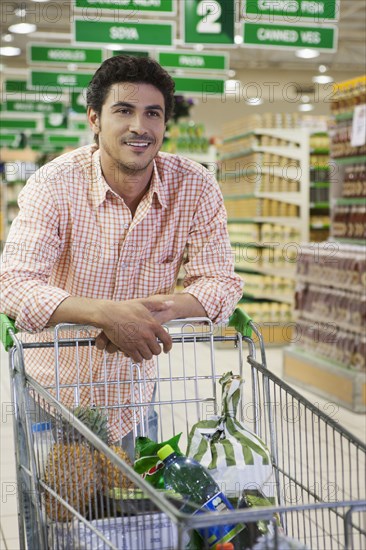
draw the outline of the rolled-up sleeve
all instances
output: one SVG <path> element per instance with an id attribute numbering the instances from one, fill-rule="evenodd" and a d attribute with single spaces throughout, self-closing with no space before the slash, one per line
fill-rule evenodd
<path id="1" fill-rule="evenodd" d="M 63 300 L 69 297 L 69 293 L 62 289 L 49 285 L 50 274 L 59 256 L 61 248 L 58 226 L 58 211 L 57 206 L 47 186 L 33 175 L 19 196 L 19 213 L 12 225 L 3 252 L 0 270 L 0 310 L 16 321 L 17 328 L 31 332 L 39 331 L 45 328 L 54 311 Z"/>
<path id="2" fill-rule="evenodd" d="M 195 214 L 188 241 L 188 260 L 184 266 L 186 273 L 184 280 L 184 293 L 189 293 L 196 297 L 204 308 L 209 318 L 217 323 L 226 321 L 233 311 L 243 292 L 243 281 L 234 271 L 234 256 L 231 247 L 227 227 L 227 217 L 222 195 L 219 187 L 214 178 L 210 177 L 206 181 Z"/>

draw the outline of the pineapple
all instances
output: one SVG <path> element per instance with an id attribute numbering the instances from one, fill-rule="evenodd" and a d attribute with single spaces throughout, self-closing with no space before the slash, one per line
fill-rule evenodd
<path id="1" fill-rule="evenodd" d="M 61 442 L 54 445 L 49 454 L 44 474 L 44 481 L 59 495 L 84 516 L 89 515 L 93 505 L 97 502 L 98 491 L 101 490 L 105 493 L 115 487 L 128 488 L 129 480 L 115 467 L 105 455 L 91 447 L 86 439 L 67 423 L 62 422 Z M 109 437 L 106 414 L 97 408 L 91 407 L 77 407 L 74 411 L 74 415 L 81 421 L 99 438 L 107 445 Z M 45 498 L 47 514 L 51 519 L 59 521 L 67 521 L 72 519 L 72 514 L 46 490 Z M 111 446 L 112 450 L 123 460 L 129 462 L 129 458 L 123 449 L 117 446 Z"/>

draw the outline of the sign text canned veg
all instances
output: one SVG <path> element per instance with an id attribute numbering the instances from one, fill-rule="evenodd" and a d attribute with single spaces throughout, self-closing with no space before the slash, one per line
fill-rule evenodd
<path id="1" fill-rule="evenodd" d="M 244 15 L 272 16 L 285 18 L 293 22 L 295 17 L 297 19 L 302 18 L 316 22 L 328 20 L 335 21 L 338 19 L 339 9 L 339 4 L 338 0 L 246 0 L 244 6 Z"/>
<path id="2" fill-rule="evenodd" d="M 207 44 L 234 44 L 235 4 L 238 0 L 186 0 L 181 4 L 184 4 L 183 17 L 183 38 L 185 43 L 194 44 L 198 43 Z"/>
<path id="3" fill-rule="evenodd" d="M 243 41 L 244 45 L 251 45 L 259 47 L 274 47 L 284 49 L 313 48 L 330 51 L 335 51 L 336 47 L 336 27 L 313 27 L 293 25 L 277 24 L 263 24 L 243 22 Z"/>
<path id="4" fill-rule="evenodd" d="M 76 42 L 95 42 L 96 36 L 99 43 L 121 43 L 133 45 L 164 46 L 170 46 L 173 44 L 174 28 L 174 23 L 168 23 L 117 23 L 113 20 L 93 21 L 88 21 L 76 18 L 74 24 L 74 38 Z"/>

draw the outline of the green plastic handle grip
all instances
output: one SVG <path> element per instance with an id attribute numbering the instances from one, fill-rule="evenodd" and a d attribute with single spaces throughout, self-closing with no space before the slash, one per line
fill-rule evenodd
<path id="1" fill-rule="evenodd" d="M 251 338 L 252 334 L 252 328 L 251 324 L 252 320 L 251 317 L 240 308 L 236 308 L 231 316 L 229 320 L 228 326 L 234 327 L 237 332 L 241 333 L 243 337 Z"/>
<path id="2" fill-rule="evenodd" d="M 8 351 L 14 344 L 13 340 L 9 332 L 11 329 L 14 333 L 18 332 L 15 326 L 15 321 L 8 318 L 5 314 L 1 313 L 0 316 L 0 339 L 6 351 Z"/>

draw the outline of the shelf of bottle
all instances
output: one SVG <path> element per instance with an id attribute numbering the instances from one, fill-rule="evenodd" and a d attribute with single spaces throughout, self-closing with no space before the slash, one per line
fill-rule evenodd
<path id="1" fill-rule="evenodd" d="M 294 319 L 297 321 L 302 319 L 308 321 L 314 322 L 321 323 L 327 326 L 337 327 L 344 331 L 362 335 L 366 332 L 363 326 L 359 326 L 353 325 L 349 323 L 345 323 L 341 321 L 337 318 L 323 317 L 317 313 L 301 310 L 301 311 L 298 310 L 294 312 Z"/>
<path id="2" fill-rule="evenodd" d="M 330 205 L 329 202 L 310 202 L 309 207 L 312 209 L 320 209 L 324 210 L 325 209 L 329 209 Z"/>
<path id="3" fill-rule="evenodd" d="M 310 185 L 311 188 L 320 188 L 318 189 L 325 188 L 329 188 L 330 184 L 329 182 L 311 182 Z"/>
<path id="4" fill-rule="evenodd" d="M 295 193 L 279 192 L 275 193 L 265 192 L 256 192 L 258 193 L 248 194 L 224 195 L 224 199 L 227 200 L 248 199 L 251 198 L 266 198 L 283 202 L 290 204 L 301 205 L 303 201 L 302 200 L 302 195 L 299 193 L 293 192 Z"/>
<path id="5" fill-rule="evenodd" d="M 351 286 L 343 281 L 330 280 L 326 279 L 321 279 L 313 277 L 306 275 L 297 274 L 296 279 L 298 282 L 326 288 L 331 288 L 345 290 L 346 287 L 349 293 L 364 295 L 364 287 L 360 286 Z"/>
<path id="6" fill-rule="evenodd" d="M 342 157 L 332 158 L 332 162 L 333 161 L 340 165 L 362 164 L 366 163 L 366 155 L 358 155 L 360 156 Z"/>
<path id="7" fill-rule="evenodd" d="M 301 139 L 299 132 L 295 129 L 266 128 L 261 128 L 253 130 L 249 130 L 243 133 L 231 136 L 223 139 L 223 143 L 228 143 L 249 137 L 255 135 L 264 135 L 280 139 L 286 140 L 290 142 L 300 143 Z"/>
<path id="8" fill-rule="evenodd" d="M 342 238 L 338 238 L 334 237 L 335 241 L 344 244 L 351 244 L 361 246 L 366 246 L 366 239 L 360 239 Z"/>
<path id="9" fill-rule="evenodd" d="M 219 182 L 224 186 L 226 179 L 236 179 L 237 181 L 242 177 L 247 177 L 253 175 L 257 177 L 261 176 L 263 174 L 268 174 L 272 176 L 272 177 L 276 176 L 287 179 L 299 181 L 301 178 L 301 170 L 295 166 L 287 165 L 283 167 L 273 166 L 268 166 L 264 167 L 259 165 L 257 170 L 250 169 L 250 170 L 231 171 L 231 170 L 224 174 L 224 180 L 220 175 L 219 171 Z"/>
<path id="10" fill-rule="evenodd" d="M 227 223 L 268 223 L 287 226 L 297 227 L 301 226 L 302 220 L 296 216 L 296 218 L 292 217 L 255 217 L 253 218 L 229 218 Z"/>
<path id="11" fill-rule="evenodd" d="M 232 247 L 238 246 L 240 248 L 245 248 L 243 249 L 249 248 L 256 249 L 254 248 L 268 249 L 277 248 L 281 246 L 285 247 L 288 243 L 288 241 L 284 241 L 274 240 L 266 242 L 258 242 L 254 241 L 242 242 L 239 240 L 235 240 L 235 238 L 231 237 L 231 241 L 230 243 Z"/>
<path id="12" fill-rule="evenodd" d="M 279 297 L 274 297 L 273 293 L 272 295 L 263 294 L 257 293 L 259 294 L 253 294 L 244 292 L 243 294 L 243 298 L 246 298 L 256 300 L 263 300 L 273 302 L 285 303 L 288 304 L 293 305 L 294 301 L 294 296 L 292 295 L 287 295 L 279 294 Z"/>
<path id="13" fill-rule="evenodd" d="M 348 112 L 342 113 L 335 115 L 335 119 L 337 122 L 340 121 L 349 120 L 353 119 L 353 110 L 352 112 Z"/>
<path id="14" fill-rule="evenodd" d="M 296 277 L 296 267 L 292 267 L 296 264 L 288 264 L 292 266 L 284 269 L 282 263 L 279 267 L 276 264 L 258 265 L 258 263 L 250 265 L 248 263 L 240 265 L 239 263 L 235 263 L 235 270 L 240 273 L 244 273 L 246 272 L 251 273 L 255 273 L 284 278 L 294 280 Z"/>
<path id="15" fill-rule="evenodd" d="M 329 148 L 311 148 L 310 150 L 310 154 L 327 155 L 331 154 Z"/>
<path id="16" fill-rule="evenodd" d="M 359 205 L 366 206 L 366 197 L 360 198 L 361 197 L 355 198 L 346 198 L 343 197 L 335 199 L 335 202 L 337 206 L 352 206 Z"/>
<path id="17" fill-rule="evenodd" d="M 310 168 L 310 170 L 314 171 L 317 170 L 329 170 L 329 165 L 311 165 Z"/>
<path id="18" fill-rule="evenodd" d="M 330 224 L 318 223 L 314 223 L 310 224 L 310 229 L 315 230 L 321 230 L 325 229 L 329 230 L 330 228 Z"/>
<path id="19" fill-rule="evenodd" d="M 254 153 L 268 153 L 273 154 L 284 157 L 297 160 L 301 160 L 302 156 L 302 152 L 300 148 L 295 146 L 254 146 L 238 151 L 234 153 L 230 153 L 219 156 L 219 161 L 231 160 L 232 159 L 244 157 L 250 155 Z"/>

